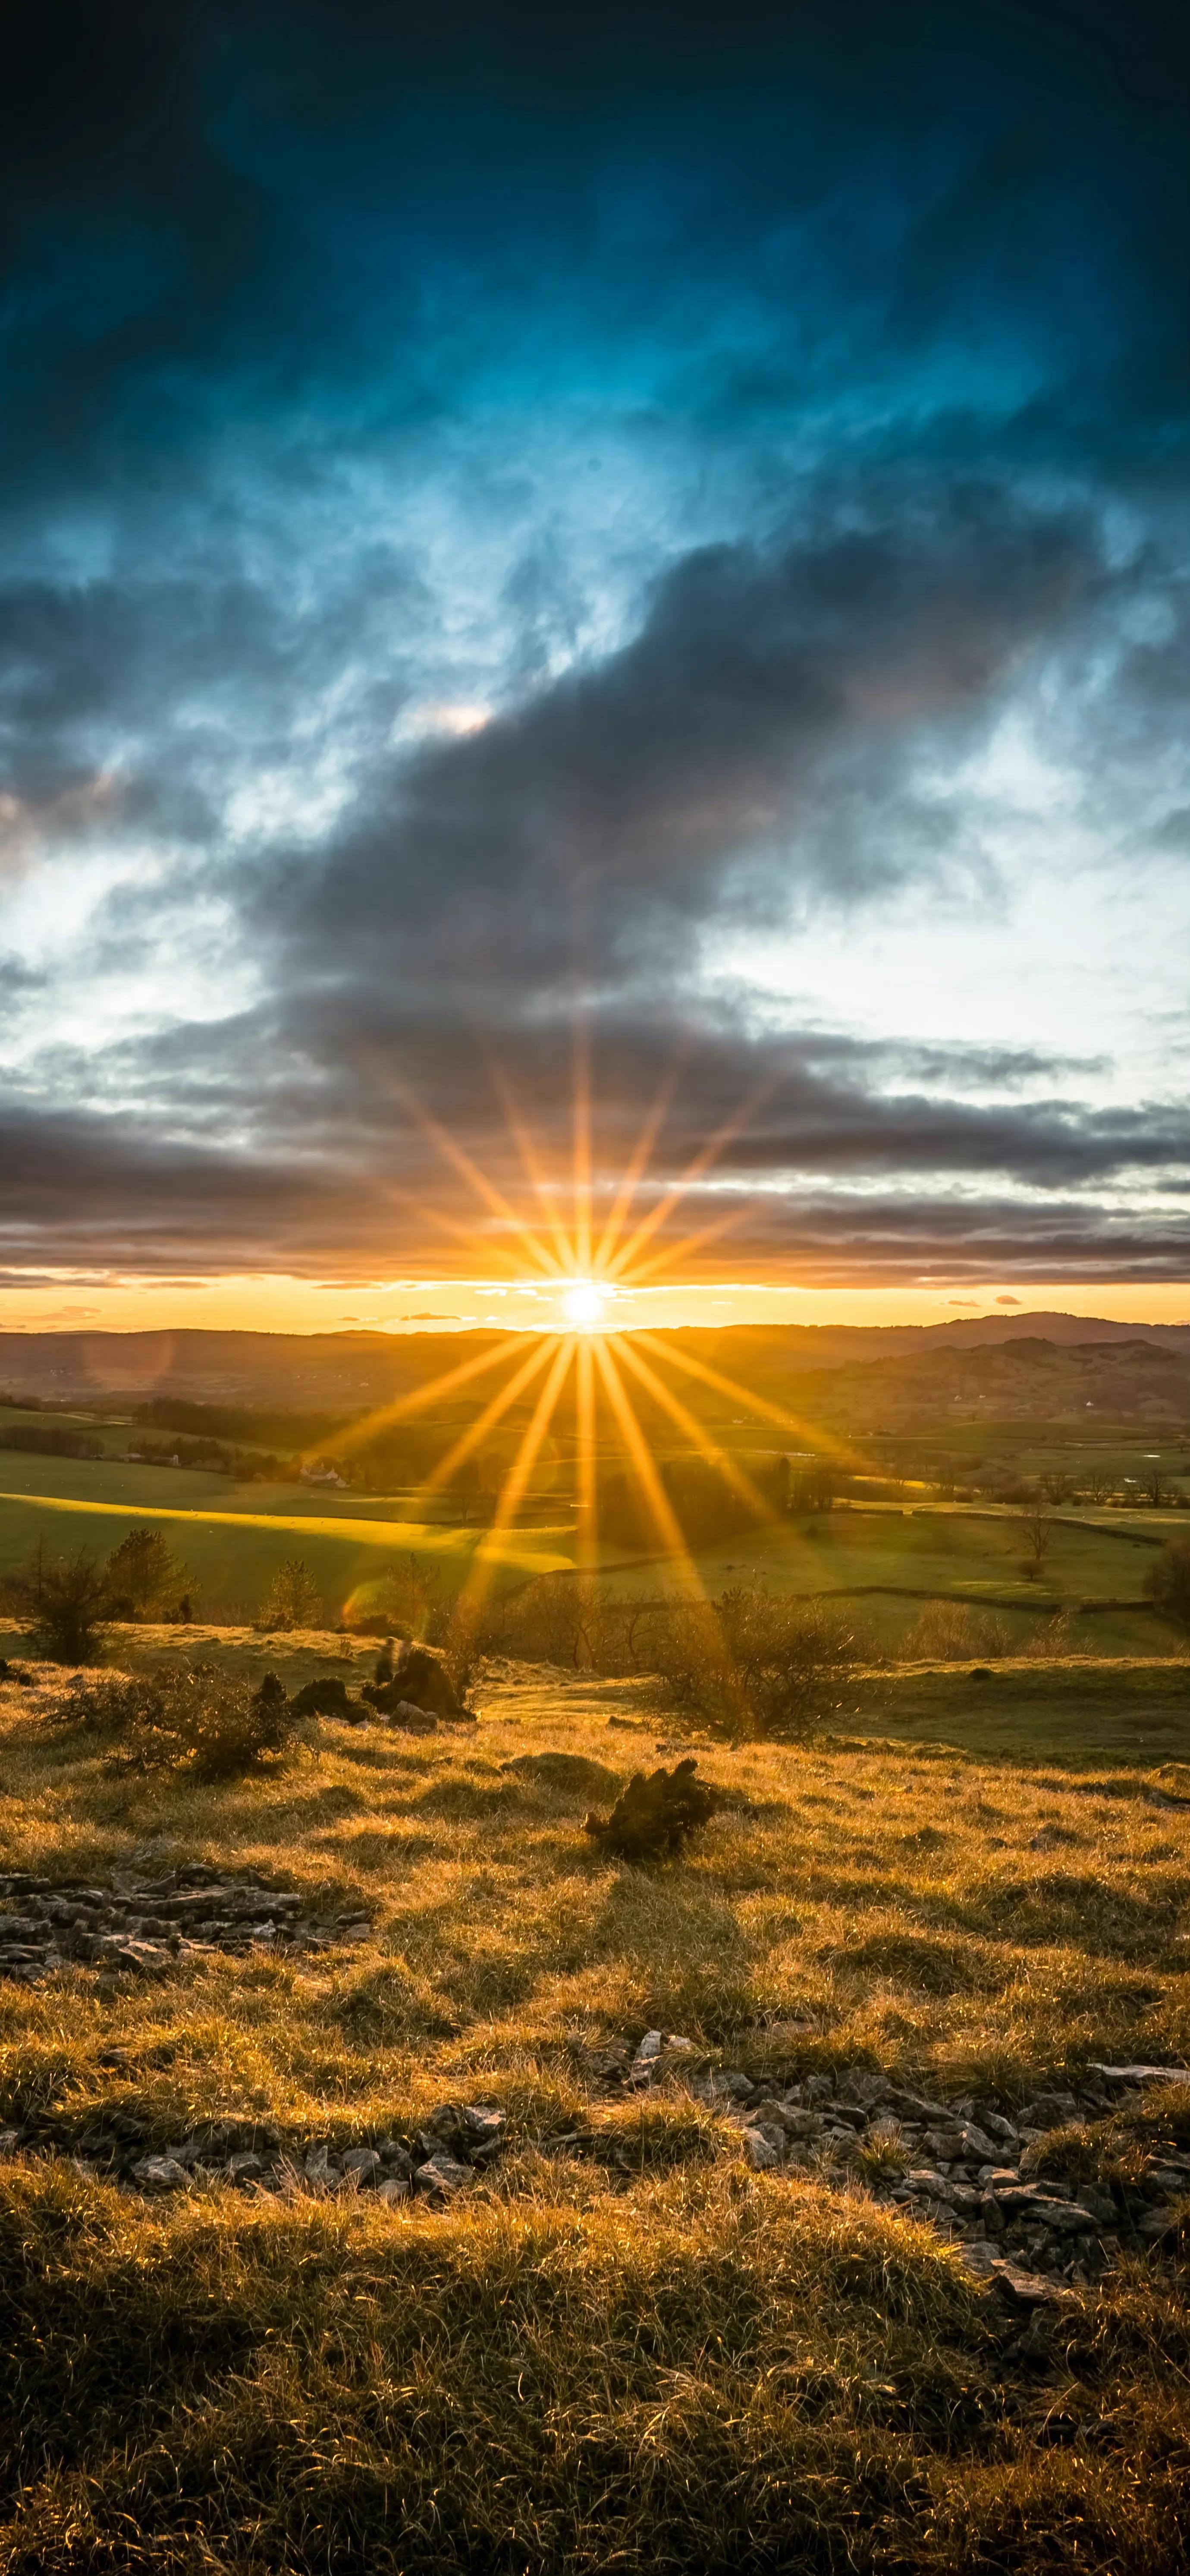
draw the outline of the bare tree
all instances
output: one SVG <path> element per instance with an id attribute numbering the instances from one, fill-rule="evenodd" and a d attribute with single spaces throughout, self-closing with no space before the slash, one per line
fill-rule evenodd
<path id="1" fill-rule="evenodd" d="M 1022 1569 L 1029 1580 L 1037 1580 L 1042 1574 L 1052 1544 L 1053 1523 L 1041 1509 L 1035 1509 L 1022 1515 L 1018 1524 L 1024 1547 Z"/>

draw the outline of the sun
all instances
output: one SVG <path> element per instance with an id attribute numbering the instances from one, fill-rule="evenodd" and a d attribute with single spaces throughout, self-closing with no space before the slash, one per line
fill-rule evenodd
<path id="1" fill-rule="evenodd" d="M 563 1300 L 564 1312 L 572 1329 L 587 1332 L 598 1331 L 603 1323 L 607 1297 L 606 1292 L 595 1283 L 588 1280 L 578 1280 L 570 1287 Z"/>

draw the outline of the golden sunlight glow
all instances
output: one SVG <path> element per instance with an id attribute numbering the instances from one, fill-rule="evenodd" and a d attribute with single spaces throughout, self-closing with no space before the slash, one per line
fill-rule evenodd
<path id="1" fill-rule="evenodd" d="M 597 1331 L 603 1325 L 607 1301 L 606 1292 L 593 1281 L 581 1280 L 574 1283 L 563 1299 L 563 1308 L 568 1322 L 572 1329 L 585 1332 Z"/>
<path id="2" fill-rule="evenodd" d="M 659 1273 L 672 1273 L 707 1242 L 739 1222 L 739 1211 L 727 1212 L 667 1243 L 670 1221 L 759 1103 L 755 1093 L 637 1216 L 637 1199 L 676 1082 L 676 1067 L 662 1084 L 617 1175 L 601 1172 L 597 1155 L 588 1029 L 576 1015 L 573 1072 L 573 1140 L 569 1172 L 551 1173 L 498 1065 L 488 1066 L 529 1196 L 529 1213 L 521 1211 L 405 1085 L 389 1079 L 393 1094 L 476 1200 L 484 1218 L 483 1257 L 508 1266 L 543 1323 L 552 1306 L 555 1320 L 525 1343 L 523 1331 L 500 1331 L 495 1342 L 398 1399 L 366 1413 L 342 1441 L 349 1452 L 421 1413 L 440 1414 L 445 1438 L 436 1463 L 417 1486 L 413 1504 L 421 1512 L 467 1468 L 473 1485 L 496 1470 L 491 1517 L 477 1544 L 458 1603 L 461 1615 L 477 1613 L 501 1560 L 500 1543 L 522 1513 L 541 1509 L 542 1452 L 547 1456 L 545 1486 L 555 1516 L 557 1463 L 569 1446 L 576 1576 L 586 1591 L 597 1583 L 601 1556 L 598 1501 L 601 1473 L 631 1474 L 678 1589 L 713 1625 L 716 1617 L 633 1399 L 633 1387 L 759 1520 L 768 1509 L 745 1461 L 703 1424 L 669 1381 L 674 1374 L 739 1407 L 738 1418 L 761 1422 L 840 1463 L 859 1464 L 847 1442 L 807 1423 L 677 1343 L 613 1319 L 614 1305 Z M 457 1399 L 491 1372 L 502 1382 L 457 1429 Z M 551 1431 L 573 1374 L 572 1433 Z M 486 1445 L 496 1433 L 514 1444 L 510 1463 Z M 432 1210 L 452 1233 L 467 1235 L 459 1219 Z"/>

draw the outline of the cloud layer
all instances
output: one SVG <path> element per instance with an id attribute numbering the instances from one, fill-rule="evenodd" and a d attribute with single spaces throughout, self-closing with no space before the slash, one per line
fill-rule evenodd
<path id="1" fill-rule="evenodd" d="M 1185 1278 L 1189 1130 L 1184 1002 L 1190 785 L 1178 746 L 1189 660 L 1185 509 L 1172 463 L 1182 433 L 1177 18 L 1155 6 L 1126 47 L 1107 9 L 942 11 L 810 10 L 792 35 L 745 11 L 729 54 L 710 20 L 612 12 L 589 56 L 525 10 L 399 41 L 385 11 L 203 7 L 49 16 L 10 95 L 0 214 L 8 324 L 0 344 L 0 941 L 7 1007 L 0 1047 L 0 1259 L 9 1265 L 465 1274 L 510 1237 L 441 1134 L 521 1208 L 536 1204 L 516 1121 L 550 1171 L 569 1170 L 576 1062 L 591 1065 L 597 1208 L 609 1206 L 652 1103 L 659 1108 L 638 1208 L 702 1163 L 657 1241 L 702 1233 L 693 1267 L 775 1279 Z"/>

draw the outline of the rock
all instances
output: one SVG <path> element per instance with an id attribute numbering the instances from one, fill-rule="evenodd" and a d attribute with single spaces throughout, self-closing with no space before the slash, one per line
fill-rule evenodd
<path id="1" fill-rule="evenodd" d="M 784 2160 L 785 2144 L 783 2132 L 775 2123 L 750 2124 L 743 2130 L 743 2145 L 753 2170 L 767 2170 L 779 2167 Z"/>
<path id="2" fill-rule="evenodd" d="M 420 2194 L 440 2197 L 449 2201 L 470 2184 L 473 2178 L 469 2169 L 443 2150 L 437 2150 L 415 2169 L 413 2179 L 415 2187 Z"/>
<path id="3" fill-rule="evenodd" d="M 296 1718 L 317 1715 L 357 1722 L 366 1712 L 350 1698 L 345 1682 L 339 1677 L 329 1676 L 307 1682 L 293 1697 L 290 1703 L 290 1714 Z"/>
<path id="4" fill-rule="evenodd" d="M 870 2111 L 877 2102 L 883 2101 L 889 2090 L 887 2079 L 877 2072 L 862 2067 L 843 2071 L 838 2078 L 838 2099 L 865 2111 Z"/>
<path id="5" fill-rule="evenodd" d="M 994 2161 L 997 2153 L 997 2142 L 973 2121 L 967 2121 L 962 2128 L 962 2155 L 968 2160 L 977 2162 Z"/>
<path id="6" fill-rule="evenodd" d="M 346 2151 L 341 2159 L 344 2176 L 355 2176 L 360 2187 L 371 2182 L 381 2173 L 381 2160 L 379 2154 L 372 2148 L 360 2148 Z"/>
<path id="7" fill-rule="evenodd" d="M 993 2186 L 995 2200 L 1006 2218 L 1031 2220 L 1047 2228 L 1065 2231 L 1098 2232 L 1098 2222 L 1090 2211 L 1080 2203 L 1069 2201 L 1047 2191 L 1041 2186 L 1025 2182 Z"/>
<path id="8" fill-rule="evenodd" d="M 505 2115 L 497 2106 L 449 2102 L 438 2106 L 429 2114 L 419 2135 L 424 2154 L 430 2158 L 439 2147 L 452 2150 L 457 2158 L 490 2152 L 501 2142 Z"/>
<path id="9" fill-rule="evenodd" d="M 622 1775 L 596 1760 L 580 1754 L 549 1750 L 541 1753 L 524 1755 L 501 1764 L 502 1772 L 541 1782 L 555 1790 L 586 1796 L 615 1796 L 621 1786 Z"/>
<path id="10" fill-rule="evenodd" d="M 1132 2084 L 1141 2086 L 1164 2083 L 1190 2083 L 1190 2068 L 1139 2064 L 1116 2066 L 1096 2063 L 1091 2070 L 1113 2084 Z"/>
<path id="11" fill-rule="evenodd" d="M 393 2177 L 380 2181 L 375 2193 L 375 2198 L 386 2205 L 393 2206 L 411 2197 L 411 2183 L 409 2179 Z"/>
<path id="12" fill-rule="evenodd" d="M 952 2188 L 948 2180 L 932 2168 L 913 2168 L 906 2172 L 903 2189 L 914 2195 L 925 2196 L 942 2203 L 949 2204 L 952 2196 Z"/>
<path id="13" fill-rule="evenodd" d="M 132 2167 L 132 2178 L 145 2192 L 171 2192 L 185 2185 L 187 2178 L 185 2167 L 170 2155 L 152 2155 L 142 2159 Z"/>
<path id="14" fill-rule="evenodd" d="M 1055 2091 L 1041 2094 L 1021 2111 L 1020 2120 L 1022 2131 L 1027 2127 L 1042 2132 L 1077 2123 L 1079 2119 L 1079 2104 L 1072 2093 Z"/>
<path id="15" fill-rule="evenodd" d="M 892 2109 L 904 2120 L 952 2125 L 952 2115 L 948 2106 L 896 2087 L 888 2087 L 883 2098 Z M 829 2079 L 819 2078 L 815 2082 L 827 2082 L 829 2088 Z"/>
<path id="16" fill-rule="evenodd" d="M 779 2116 L 786 2135 L 801 2142 L 820 2137 L 825 2127 L 824 2114 L 799 2107 L 788 2107 L 784 2102 L 778 2105 Z"/>
<path id="17" fill-rule="evenodd" d="M 976 2238 L 961 2247 L 959 2259 L 964 2269 L 981 2278 L 987 2278 L 993 2274 L 997 2264 L 1002 2258 L 998 2256 L 993 2245 L 985 2238 Z"/>
<path id="18" fill-rule="evenodd" d="M 467 1719 L 470 1715 L 457 1695 L 444 1654 L 426 1645 L 408 1642 L 394 1661 L 391 1679 L 364 1684 L 360 1697 L 387 1716 L 396 1713 L 404 1703 L 415 1708 L 419 1714 L 447 1720 Z"/>
<path id="19" fill-rule="evenodd" d="M 1171 2207 L 1150 2210 L 1136 2221 L 1136 2234 L 1141 2241 L 1153 2243 L 1161 2239 L 1175 2224 L 1175 2213 Z"/>
<path id="20" fill-rule="evenodd" d="M 696 1760 L 689 1756 L 668 1773 L 662 1767 L 648 1776 L 638 1771 L 605 1820 L 588 1813 L 583 1830 L 615 1857 L 638 1861 L 667 1857 L 678 1853 L 691 1832 L 707 1824 L 715 1808 L 714 1794 L 696 1778 Z"/>
<path id="21" fill-rule="evenodd" d="M 1069 2303 L 1073 2295 L 1069 2289 L 1046 2275 L 1027 2270 L 1004 2258 L 997 2257 L 992 2262 L 988 2276 L 999 2290 L 1016 2305 L 1031 2307 L 1047 2305 L 1058 2306 Z"/>
<path id="22" fill-rule="evenodd" d="M 928 2128 L 922 2142 L 934 2160 L 948 2162 L 958 2160 L 963 2156 L 965 2149 L 964 2131 L 958 2127 Z"/>
<path id="23" fill-rule="evenodd" d="M 637 2048 L 634 2064 L 638 2066 L 660 2058 L 664 2044 L 663 2033 L 659 2030 L 650 2030 L 645 2033 Z"/>
<path id="24" fill-rule="evenodd" d="M 252 2150 L 231 2155 L 224 2168 L 225 2176 L 236 2184 L 258 2179 L 265 2171 L 263 2159 Z"/>

